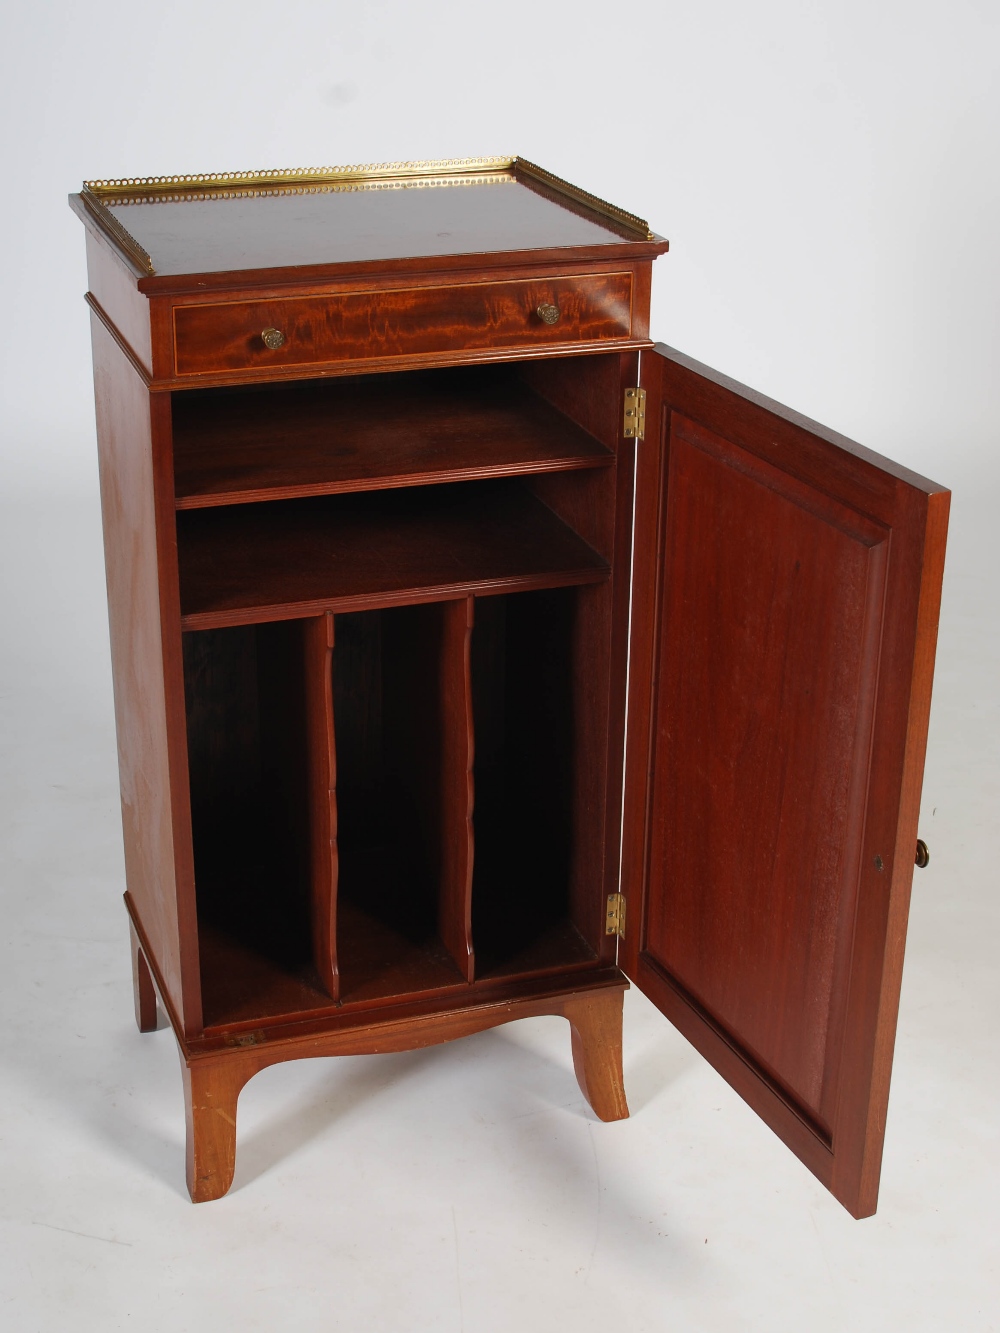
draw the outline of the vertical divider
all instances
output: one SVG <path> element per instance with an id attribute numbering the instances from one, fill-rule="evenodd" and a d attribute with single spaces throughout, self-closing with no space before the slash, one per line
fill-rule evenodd
<path id="1" fill-rule="evenodd" d="M 474 795 L 474 725 L 472 704 L 471 645 L 475 600 L 473 596 L 442 604 L 443 620 L 440 684 L 442 738 L 441 757 L 441 831 L 442 845 L 439 911 L 439 931 L 443 943 L 468 983 L 474 980 L 474 955 L 472 935 L 472 888 L 474 845 L 473 817 Z"/>
<path id="2" fill-rule="evenodd" d="M 309 783 L 310 867 L 313 957 L 321 981 L 333 999 L 339 999 L 339 976 L 337 958 L 336 906 L 338 880 L 336 765 L 332 681 L 332 657 L 334 645 L 334 615 L 328 612 L 304 621 L 304 663 Z"/>

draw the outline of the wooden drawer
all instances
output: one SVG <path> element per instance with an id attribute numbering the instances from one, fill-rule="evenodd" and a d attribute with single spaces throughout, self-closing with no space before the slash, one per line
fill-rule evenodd
<path id="1" fill-rule="evenodd" d="M 174 350 L 176 373 L 180 376 L 293 367 L 394 357 L 418 357 L 506 348 L 519 349 L 628 340 L 631 334 L 632 272 L 404 288 L 176 307 L 174 311 Z M 278 329 L 284 338 L 277 348 L 266 347 L 261 333 Z M 548 324 L 537 311 L 540 306 L 558 307 L 558 320 Z"/>

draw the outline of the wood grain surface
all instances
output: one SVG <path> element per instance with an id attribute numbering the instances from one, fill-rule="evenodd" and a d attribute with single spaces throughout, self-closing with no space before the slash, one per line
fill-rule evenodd
<path id="1" fill-rule="evenodd" d="M 615 455 L 595 438 L 522 384 L 506 367 L 359 377 L 325 383 L 310 382 L 266 388 L 211 390 L 176 395 L 173 406 L 174 452 L 177 506 L 182 509 L 282 498 L 611 465 Z M 581 387 L 589 378 L 586 366 L 578 366 L 574 379 Z"/>
<path id="2" fill-rule="evenodd" d="M 158 996 L 182 1047 L 188 1117 L 188 1178 L 193 1199 L 216 1198 L 230 1186 L 239 1088 L 266 1064 L 305 1056 L 411 1049 L 540 1012 L 567 1016 L 579 1081 L 599 1117 L 628 1114 L 621 1080 L 621 975 L 603 926 L 606 895 L 621 883 L 628 903 L 621 960 L 630 975 L 856 1217 L 875 1210 L 911 880 L 948 512 L 948 492 L 669 349 L 643 353 L 647 438 L 635 448 L 620 435 L 622 390 L 637 379 L 639 349 L 647 348 L 651 259 L 667 247 L 623 236 L 520 185 L 122 209 L 169 260 L 157 275 L 140 276 L 73 201 L 88 227 L 100 459 L 137 1023 L 155 1025 Z M 623 828 L 619 824 L 626 681 L 629 683 Z M 635 477 L 634 579 L 629 630 L 632 480 Z"/>
<path id="3" fill-rule="evenodd" d="M 155 1030 L 157 1026 L 157 1004 L 155 988 L 151 972 L 134 926 L 130 920 L 130 942 L 132 966 L 134 1006 L 136 1022 L 139 1032 L 147 1032 Z"/>
<path id="4" fill-rule="evenodd" d="M 587 543 L 515 482 L 483 482 L 178 513 L 178 536 L 183 624 L 188 629 L 256 622 L 396 603 L 441 600 L 468 593 L 597 582 L 608 578 L 609 566 Z"/>
<path id="5" fill-rule="evenodd" d="M 649 393 L 646 442 L 640 448 L 624 880 L 630 919 L 623 953 L 625 969 L 856 1216 L 874 1211 L 898 990 L 919 791 L 907 752 L 922 751 L 929 703 L 929 675 L 913 669 L 933 653 L 947 492 L 661 347 L 642 370 Z"/>
<path id="6" fill-rule="evenodd" d="M 485 253 L 509 249 L 521 250 L 599 246 L 612 253 L 634 241 L 590 211 L 567 205 L 560 196 L 509 178 L 472 183 L 448 182 L 427 187 L 336 190 L 293 188 L 267 193 L 179 196 L 154 202 L 110 204 L 113 215 L 150 253 L 157 273 L 166 277 L 186 274 L 387 261 Z"/>
<path id="7" fill-rule="evenodd" d="M 135 369 L 100 320 L 92 318 L 98 449 L 126 874 L 130 897 L 145 932 L 147 959 L 158 966 L 173 1013 L 188 1034 L 201 1030 L 198 952 L 191 845 L 177 569 L 173 511 L 169 403 L 150 395 Z"/>
<path id="8" fill-rule="evenodd" d="M 303 296 L 179 306 L 174 310 L 174 358 L 176 374 L 181 377 L 249 369 L 269 371 L 324 362 L 340 363 L 371 358 L 437 354 L 506 347 L 529 348 L 585 342 L 627 340 L 631 335 L 632 273 L 628 271 L 520 281 L 502 281 L 336 293 L 329 296 Z M 278 329 L 284 337 L 281 346 L 273 350 L 264 344 L 262 330 Z M 542 305 L 557 307 L 557 322 L 547 323 L 536 313 Z"/>
<path id="9" fill-rule="evenodd" d="M 426 1012 L 384 1017 L 378 1024 L 356 1022 L 322 1032 L 304 1032 L 269 1041 L 257 1033 L 200 1051 L 181 1046 L 187 1126 L 187 1180 L 192 1201 L 201 1202 L 219 1198 L 231 1187 L 235 1167 L 237 1103 L 240 1091 L 252 1076 L 274 1063 L 292 1059 L 411 1050 L 455 1039 L 518 1019 L 546 1014 L 566 1017 L 570 1023 L 574 1063 L 580 1087 L 599 1119 L 621 1119 L 628 1114 L 621 1078 L 621 1017 L 624 985 L 613 973 L 585 987 L 549 990 L 537 985 L 523 996 Z"/>

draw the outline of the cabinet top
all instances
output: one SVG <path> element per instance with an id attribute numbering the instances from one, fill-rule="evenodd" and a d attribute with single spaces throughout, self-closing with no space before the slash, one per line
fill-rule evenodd
<path id="1" fill-rule="evenodd" d="M 583 250 L 606 246 L 609 257 L 627 245 L 661 253 L 667 246 L 643 220 L 572 185 L 521 158 L 480 158 L 367 166 L 90 181 L 70 201 L 88 224 L 96 225 L 139 275 L 168 277 L 524 251 Z"/>

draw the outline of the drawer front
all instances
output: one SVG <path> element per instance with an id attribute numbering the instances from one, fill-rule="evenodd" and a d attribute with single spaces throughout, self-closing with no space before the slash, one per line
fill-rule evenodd
<path id="1" fill-rule="evenodd" d="M 629 339 L 631 332 L 632 273 L 619 273 L 345 293 L 178 307 L 174 311 L 174 350 L 177 375 L 217 374 L 228 371 L 286 368 L 321 363 L 455 353 L 471 350 L 520 349 Z M 263 331 L 276 329 L 282 337 L 279 346 L 266 346 Z"/>

